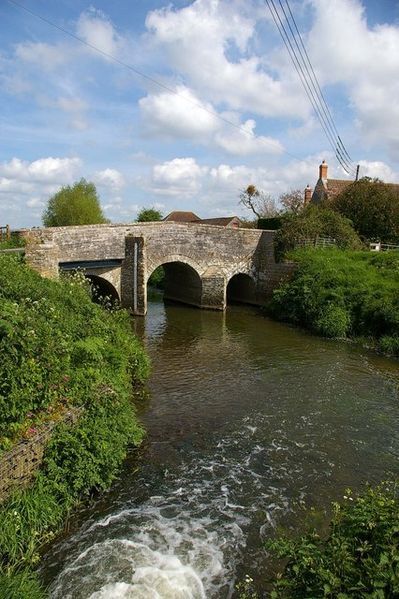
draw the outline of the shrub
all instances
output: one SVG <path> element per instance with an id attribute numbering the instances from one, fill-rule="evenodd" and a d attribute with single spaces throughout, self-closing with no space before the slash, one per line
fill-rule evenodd
<path id="1" fill-rule="evenodd" d="M 334 198 L 330 203 L 330 207 L 351 220 L 356 231 L 362 236 L 370 240 L 379 240 L 395 243 L 399 242 L 399 195 L 397 186 L 386 184 L 380 181 L 364 178 L 347 186 L 344 191 Z"/>
<path id="2" fill-rule="evenodd" d="M 350 221 L 332 210 L 311 205 L 298 214 L 286 215 L 283 220 L 282 226 L 275 235 L 275 250 L 277 259 L 281 259 L 290 251 L 294 249 L 303 242 L 313 241 L 320 237 L 329 237 L 335 240 L 337 247 L 345 249 L 360 249 L 362 246 L 360 239 L 354 230 Z"/>
<path id="3" fill-rule="evenodd" d="M 267 547 L 281 557 L 289 560 L 282 574 L 275 583 L 271 598 L 315 598 L 328 597 L 340 599 L 346 599 L 350 597 L 371 598 L 397 597 L 399 593 L 399 532 L 398 527 L 399 497 L 395 486 L 383 484 L 375 489 L 370 488 L 362 495 L 354 498 L 348 490 L 342 505 L 335 503 L 328 538 L 321 538 L 314 529 L 296 539 L 282 538 L 268 542 Z"/>
<path id="4" fill-rule="evenodd" d="M 381 349 L 388 349 L 390 353 L 399 355 L 396 340 L 399 334 L 399 253 L 395 253 L 377 256 L 369 252 L 354 252 L 330 249 L 323 250 L 309 249 L 302 249 L 294 251 L 290 256 L 298 265 L 292 279 L 278 288 L 267 308 L 272 315 L 281 320 L 285 320 L 308 328 L 327 337 L 343 337 L 348 336 L 373 337 L 379 344 Z"/>

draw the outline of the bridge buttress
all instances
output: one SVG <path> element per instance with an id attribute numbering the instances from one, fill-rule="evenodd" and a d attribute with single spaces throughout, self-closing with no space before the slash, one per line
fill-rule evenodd
<path id="1" fill-rule="evenodd" d="M 146 285 L 146 278 L 145 274 L 146 268 L 146 253 L 145 244 L 143 236 L 138 237 L 127 235 L 125 239 L 125 257 L 122 262 L 121 271 L 121 305 L 131 310 L 133 314 L 145 316 L 147 310 Z"/>

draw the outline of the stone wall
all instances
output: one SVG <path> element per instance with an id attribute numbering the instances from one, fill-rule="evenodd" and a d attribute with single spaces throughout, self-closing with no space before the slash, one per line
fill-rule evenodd
<path id="1" fill-rule="evenodd" d="M 72 409 L 65 413 L 61 420 L 49 422 L 39 427 L 37 431 L 29 438 L 21 440 L 9 451 L 1 455 L 0 460 L 0 503 L 5 500 L 15 491 L 29 486 L 41 465 L 46 445 L 51 437 L 53 430 L 60 422 L 69 423 L 73 423 L 77 421 L 81 411 L 77 409 Z"/>

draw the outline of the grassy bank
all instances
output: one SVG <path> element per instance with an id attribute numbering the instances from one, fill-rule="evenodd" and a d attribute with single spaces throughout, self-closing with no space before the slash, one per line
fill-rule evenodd
<path id="1" fill-rule="evenodd" d="M 142 431 L 135 415 L 132 399 L 134 387 L 145 379 L 148 373 L 148 363 L 141 346 L 131 333 L 129 318 L 125 311 L 106 311 L 91 301 L 87 286 L 80 278 L 55 282 L 43 279 L 14 256 L 0 256 L 0 347 L 2 358 L 0 365 L 0 447 L 4 451 L 47 420 L 53 420 L 70 407 L 79 407 L 81 415 L 76 425 L 58 424 L 45 452 L 43 465 L 30 489 L 17 492 L 0 506 L 0 598 L 17 599 L 44 596 L 33 573 L 41 545 L 51 539 L 62 526 L 69 509 L 85 496 L 108 487 L 125 455 L 129 443 L 138 444 L 142 437 Z"/>
<path id="2" fill-rule="evenodd" d="M 330 249 L 323 250 L 301 249 L 291 253 L 289 257 L 297 263 L 298 267 L 292 279 L 275 291 L 267 310 L 273 317 L 305 327 L 321 335 L 332 338 L 362 338 L 385 353 L 399 356 L 399 252 L 378 253 L 349 251 Z"/>

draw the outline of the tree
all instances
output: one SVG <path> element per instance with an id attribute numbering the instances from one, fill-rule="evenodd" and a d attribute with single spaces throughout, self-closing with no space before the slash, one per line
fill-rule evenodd
<path id="1" fill-rule="evenodd" d="M 262 191 L 259 191 L 255 186 L 251 184 L 246 189 L 241 191 L 239 197 L 240 198 L 239 202 L 245 207 L 251 210 L 255 214 L 257 218 L 277 216 L 279 212 L 277 206 L 276 201 L 270 195 L 266 194 Z"/>
<path id="2" fill-rule="evenodd" d="M 164 218 L 163 217 L 162 213 L 154 207 L 149 207 L 151 208 L 142 208 L 139 212 L 136 219 L 136 222 L 149 222 L 160 221 Z"/>
<path id="3" fill-rule="evenodd" d="M 287 213 L 295 214 L 299 214 L 303 210 L 304 206 L 304 193 L 299 189 L 293 189 L 288 192 L 284 193 L 279 196 L 279 200 L 281 204 Z"/>
<path id="4" fill-rule="evenodd" d="M 399 242 L 399 193 L 396 186 L 387 184 L 375 179 L 363 178 L 347 186 L 343 192 L 330 201 L 330 207 L 351 220 L 356 231 L 363 237 L 369 240 L 377 240 L 385 242 Z"/>
<path id="5" fill-rule="evenodd" d="M 57 192 L 49 198 L 47 206 L 43 214 L 42 220 L 45 227 L 76 225 L 99 224 L 108 222 L 104 216 L 99 201 L 95 185 L 83 178 L 71 186 L 64 186 Z"/>

